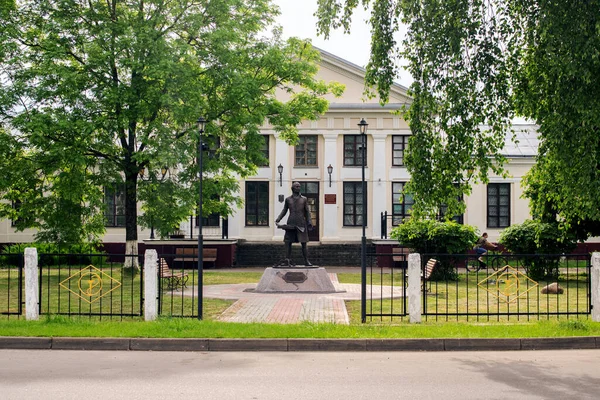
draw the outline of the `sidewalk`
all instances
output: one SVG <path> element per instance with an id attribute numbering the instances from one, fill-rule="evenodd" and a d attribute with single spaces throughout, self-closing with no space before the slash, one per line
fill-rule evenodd
<path id="1" fill-rule="evenodd" d="M 210 298 L 237 300 L 234 304 L 225 311 L 219 319 L 228 322 L 238 322 L 249 323 L 253 322 L 272 323 L 298 323 L 304 321 L 309 321 L 319 323 L 349 324 L 349 318 L 345 304 L 345 300 L 360 300 L 360 284 L 340 284 L 337 278 L 337 273 L 329 273 L 332 282 L 339 293 L 257 293 L 250 291 L 255 288 L 257 284 L 241 284 L 207 285 L 203 287 L 203 297 Z M 402 287 L 374 286 L 371 291 L 371 287 L 367 287 L 367 295 L 379 298 L 398 298 L 404 296 Z M 182 293 L 186 296 L 195 296 L 194 288 L 188 288 Z"/>

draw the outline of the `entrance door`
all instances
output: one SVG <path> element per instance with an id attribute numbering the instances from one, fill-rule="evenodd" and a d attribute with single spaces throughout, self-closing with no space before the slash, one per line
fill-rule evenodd
<path id="1" fill-rule="evenodd" d="M 319 241 L 319 182 L 300 182 L 301 188 L 301 194 L 307 198 L 309 208 L 311 216 L 311 222 L 314 227 L 312 231 L 309 231 L 309 241 Z"/>

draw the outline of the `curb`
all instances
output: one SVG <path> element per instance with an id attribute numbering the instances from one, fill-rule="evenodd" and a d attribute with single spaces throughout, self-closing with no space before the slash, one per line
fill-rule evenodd
<path id="1" fill-rule="evenodd" d="M 515 338 L 499 339 L 477 338 L 419 339 L 272 339 L 245 339 L 173 338 L 72 338 L 62 337 L 50 338 L 28 337 L 0 337 L 0 349 L 45 350 L 109 350 L 132 351 L 191 351 L 198 352 L 221 351 L 269 351 L 290 352 L 313 351 L 457 351 L 492 351 L 600 349 L 600 337 L 529 338 Z"/>

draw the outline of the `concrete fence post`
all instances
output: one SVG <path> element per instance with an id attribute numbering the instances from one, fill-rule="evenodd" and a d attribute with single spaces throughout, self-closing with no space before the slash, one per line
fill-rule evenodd
<path id="1" fill-rule="evenodd" d="M 25 296 L 26 320 L 39 320 L 39 280 L 38 259 L 37 248 L 26 248 L 24 253 L 25 285 Z"/>
<path id="2" fill-rule="evenodd" d="M 591 283 L 591 291 L 592 321 L 596 322 L 600 322 L 600 252 L 592 252 L 591 263 L 590 279 Z"/>
<path id="3" fill-rule="evenodd" d="M 421 301 L 421 256 L 417 253 L 413 253 L 408 255 L 408 285 L 407 292 L 409 312 L 409 319 L 410 323 L 420 323 L 421 321 L 422 306 Z"/>
<path id="4" fill-rule="evenodd" d="M 157 251 L 153 249 L 145 250 L 144 261 L 144 317 L 146 321 L 152 321 L 156 319 L 158 315 L 158 258 Z"/>

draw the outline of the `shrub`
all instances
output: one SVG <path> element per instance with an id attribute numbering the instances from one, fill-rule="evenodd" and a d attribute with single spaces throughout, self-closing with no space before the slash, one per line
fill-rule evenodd
<path id="1" fill-rule="evenodd" d="M 4 265 L 18 265 L 20 257 L 24 254 L 25 248 L 32 247 L 38 249 L 38 255 L 43 255 L 38 262 L 39 266 L 69 265 L 92 264 L 100 265 L 105 262 L 106 256 L 103 252 L 100 252 L 95 244 L 91 243 L 87 243 L 77 244 L 60 247 L 53 243 L 21 243 L 5 246 L 1 253 L 0 262 Z"/>
<path id="2" fill-rule="evenodd" d="M 462 225 L 452 221 L 447 222 L 443 222 L 432 220 L 416 220 L 410 219 L 403 224 L 393 229 L 391 233 L 391 237 L 398 240 L 402 245 L 413 249 L 417 252 L 423 254 L 464 254 L 468 249 L 472 248 L 478 237 L 476 228 L 468 225 Z M 438 268 L 435 269 L 431 278 L 432 280 L 453 279 L 457 279 L 457 274 L 454 266 L 455 260 L 451 257 L 441 259 Z"/>
<path id="3" fill-rule="evenodd" d="M 544 254 L 554 255 L 568 253 L 574 250 L 576 243 L 576 237 L 572 234 L 560 229 L 557 223 L 546 223 L 539 221 L 531 220 L 527 220 L 520 224 L 512 225 L 501 232 L 500 243 L 512 253 L 525 255 Z M 528 276 L 535 280 L 554 280 L 558 278 L 559 270 L 559 257 L 541 257 L 525 256 L 521 258 L 523 263 L 527 268 Z"/>

